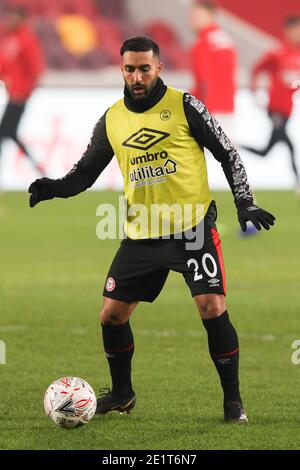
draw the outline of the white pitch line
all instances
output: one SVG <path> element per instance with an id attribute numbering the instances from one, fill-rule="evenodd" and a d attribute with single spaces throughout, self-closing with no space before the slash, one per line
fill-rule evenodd
<path id="1" fill-rule="evenodd" d="M 24 325 L 0 325 L 0 332 L 18 331 L 24 330 L 28 329 L 28 327 Z"/>

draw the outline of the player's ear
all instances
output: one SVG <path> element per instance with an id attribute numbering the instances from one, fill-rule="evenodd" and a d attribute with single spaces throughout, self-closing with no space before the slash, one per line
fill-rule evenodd
<path id="1" fill-rule="evenodd" d="M 162 62 L 158 62 L 157 70 L 158 72 L 158 76 L 159 76 L 163 68 L 163 63 Z"/>
<path id="2" fill-rule="evenodd" d="M 123 58 L 123 54 L 120 58 L 120 68 L 123 73 L 123 65 L 124 61 Z"/>

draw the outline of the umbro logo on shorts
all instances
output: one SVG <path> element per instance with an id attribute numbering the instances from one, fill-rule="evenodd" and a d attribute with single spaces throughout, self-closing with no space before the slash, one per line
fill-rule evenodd
<path id="1" fill-rule="evenodd" d="M 147 150 L 161 141 L 167 138 L 170 134 L 168 133 L 148 128 L 141 128 L 139 131 L 133 134 L 127 139 L 122 143 L 123 146 L 142 150 Z"/>
<path id="2" fill-rule="evenodd" d="M 214 279 L 210 279 L 208 282 L 212 284 L 216 284 L 220 282 L 219 279 L 213 278 Z"/>
<path id="3" fill-rule="evenodd" d="M 210 283 L 210 287 L 218 287 L 220 283 L 220 280 L 216 278 L 214 278 L 209 280 L 208 281 L 209 285 Z"/>

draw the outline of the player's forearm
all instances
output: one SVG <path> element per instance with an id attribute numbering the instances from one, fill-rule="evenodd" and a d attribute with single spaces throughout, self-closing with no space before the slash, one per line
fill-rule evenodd
<path id="1" fill-rule="evenodd" d="M 198 143 L 200 147 L 206 147 L 221 164 L 225 175 L 232 192 L 236 204 L 242 200 L 246 200 L 253 201 L 253 197 L 248 180 L 245 168 L 241 159 L 237 151 L 219 124 L 206 108 L 202 102 L 189 95 L 185 95 L 185 111 L 192 135 Z"/>
<path id="2" fill-rule="evenodd" d="M 238 205 L 243 201 L 253 202 L 253 196 L 248 180 L 245 168 L 241 159 L 237 152 L 233 152 L 228 158 L 221 161 L 221 165 L 229 185 L 234 198 L 235 204 Z"/>
<path id="3" fill-rule="evenodd" d="M 71 197 L 76 195 L 84 191 L 88 188 L 91 187 L 95 180 L 95 179 L 90 177 L 82 168 L 79 161 L 68 174 L 61 178 L 53 181 L 53 192 L 54 197 L 65 198 Z"/>
<path id="4" fill-rule="evenodd" d="M 94 128 L 90 142 L 85 152 L 79 161 L 66 176 L 55 181 L 56 197 L 60 197 L 65 198 L 77 195 L 93 185 L 96 180 L 112 159 L 114 152 L 108 140 L 106 130 L 105 115 L 103 115 Z"/>
<path id="5" fill-rule="evenodd" d="M 106 134 L 105 115 L 103 115 L 97 123 L 95 127 L 89 144 L 81 159 L 74 166 L 68 174 L 61 178 L 56 180 L 47 178 L 40 179 L 31 184 L 29 188 L 30 198 L 30 207 L 33 207 L 43 200 L 51 199 L 55 197 L 66 198 L 77 195 L 91 186 L 109 163 L 113 157 L 114 151 L 110 144 Z"/>

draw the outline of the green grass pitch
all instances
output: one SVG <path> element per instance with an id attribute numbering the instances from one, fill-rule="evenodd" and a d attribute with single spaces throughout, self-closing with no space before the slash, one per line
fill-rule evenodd
<path id="1" fill-rule="evenodd" d="M 88 381 L 96 391 L 101 386 L 110 385 L 108 370 L 100 341 L 99 313 L 104 279 L 120 241 L 101 241 L 96 238 L 96 206 L 104 202 L 117 202 L 118 193 L 90 192 L 72 199 L 48 201 L 30 210 L 28 204 L 28 195 L 24 193 L 5 193 L 0 196 L 0 338 L 6 345 L 6 364 L 0 366 L 0 449 L 275 449 L 300 449 L 300 367 L 291 363 L 292 342 L 300 337 L 300 217 L 300 205 L 291 192 L 257 192 L 258 203 L 278 216 L 275 228 L 248 239 L 241 239 L 237 236 L 238 228 L 235 210 L 230 193 L 216 193 L 228 285 L 228 308 L 231 318 L 239 333 L 241 348 L 241 389 L 249 421 L 249 425 L 239 426 L 222 423 L 222 396 L 218 378 L 207 351 L 206 335 L 189 292 L 180 274 L 171 273 L 163 291 L 154 304 L 140 304 L 132 318 L 136 347 L 133 365 L 133 381 L 138 401 L 134 411 L 130 416 L 114 413 L 94 418 L 87 426 L 73 430 L 63 430 L 51 423 L 44 413 L 43 398 L 45 390 L 52 381 L 64 375 L 77 375 Z"/>

